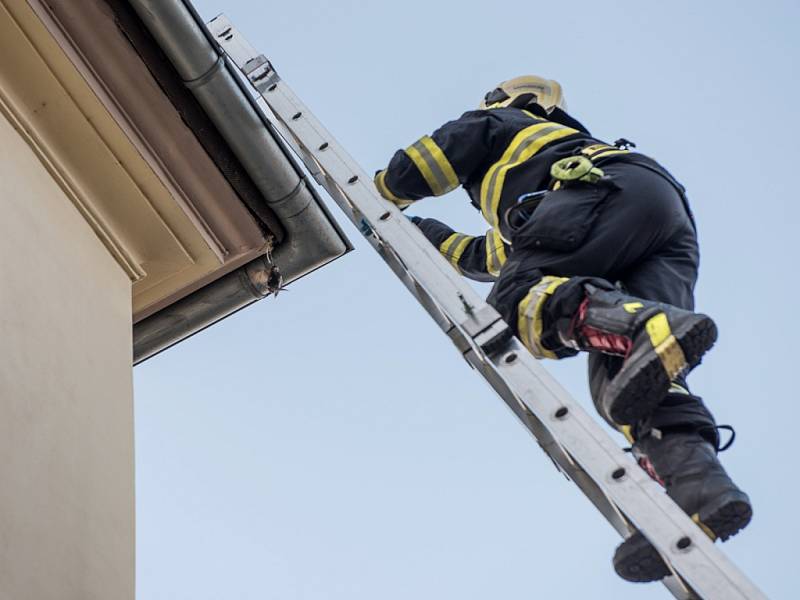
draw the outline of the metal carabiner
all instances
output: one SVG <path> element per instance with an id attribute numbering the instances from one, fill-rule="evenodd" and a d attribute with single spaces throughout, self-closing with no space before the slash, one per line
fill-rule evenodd
<path id="1" fill-rule="evenodd" d="M 520 195 L 513 206 L 506 210 L 503 216 L 504 224 L 509 231 L 514 232 L 521 228 L 533 214 L 548 192 L 550 190 L 542 190 Z"/>

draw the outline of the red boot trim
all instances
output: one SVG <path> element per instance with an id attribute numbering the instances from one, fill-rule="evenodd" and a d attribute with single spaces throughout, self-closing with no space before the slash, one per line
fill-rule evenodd
<path id="1" fill-rule="evenodd" d="M 585 344 L 591 349 L 610 354 L 616 355 L 627 356 L 632 346 L 632 340 L 622 335 L 609 333 L 585 325 L 578 330 L 580 335 Z"/>
<path id="2" fill-rule="evenodd" d="M 660 477 L 656 471 L 654 466 L 649 457 L 645 456 L 640 456 L 638 459 L 638 464 L 649 476 L 663 487 L 665 487 L 665 482 Z"/>
<path id="3" fill-rule="evenodd" d="M 588 308 L 589 298 L 585 298 L 582 302 L 573 320 L 571 330 L 577 334 L 575 337 L 580 340 L 584 350 L 594 350 L 614 355 L 619 355 L 627 357 L 632 347 L 632 340 L 625 336 L 603 331 L 590 326 L 584 325 L 585 318 Z"/>

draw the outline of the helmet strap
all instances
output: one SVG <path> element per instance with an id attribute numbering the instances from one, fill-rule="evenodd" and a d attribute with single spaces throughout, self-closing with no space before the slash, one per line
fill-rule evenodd
<path id="1" fill-rule="evenodd" d="M 529 104 L 537 102 L 537 97 L 535 93 L 524 93 L 526 94 L 521 94 L 513 99 L 513 101 L 507 106 L 521 109 L 525 107 Z"/>

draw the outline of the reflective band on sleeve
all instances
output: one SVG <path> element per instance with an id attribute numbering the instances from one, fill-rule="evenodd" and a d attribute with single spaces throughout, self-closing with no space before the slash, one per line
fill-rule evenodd
<path id="1" fill-rule="evenodd" d="M 481 210 L 485 219 L 495 228 L 499 225 L 498 207 L 506 175 L 509 170 L 528 160 L 549 143 L 568 136 L 579 133 L 577 130 L 554 123 L 546 121 L 529 126 L 518 133 L 507 148 L 500 159 L 489 168 L 481 183 L 480 200 Z"/>
<path id="2" fill-rule="evenodd" d="M 433 195 L 438 196 L 453 190 L 459 186 L 459 181 L 452 166 L 442 150 L 429 136 L 424 136 L 405 150 L 405 152 L 413 162 L 424 178 L 431 190 Z"/>
<path id="3" fill-rule="evenodd" d="M 386 170 L 382 170 L 375 177 L 374 182 L 379 193 L 382 197 L 390 201 L 400 208 L 406 207 L 413 203 L 413 200 L 399 198 L 389 189 L 385 181 Z"/>
<path id="4" fill-rule="evenodd" d="M 503 241 L 499 233 L 495 228 L 487 231 L 485 238 L 486 258 L 486 267 L 489 274 L 495 277 L 499 275 L 500 271 L 507 260 Z"/>
<path id="5" fill-rule="evenodd" d="M 545 276 L 535 285 L 531 288 L 529 292 L 519 305 L 518 310 L 518 330 L 520 339 L 536 358 L 545 358 L 558 359 L 557 354 L 543 347 L 541 340 L 543 329 L 542 313 L 545 303 L 558 287 L 566 282 L 568 278 L 549 276 Z"/>
<path id="6" fill-rule="evenodd" d="M 454 233 L 447 238 L 439 247 L 440 253 L 454 266 L 460 271 L 459 262 L 462 255 L 468 244 L 476 238 L 464 234 Z"/>

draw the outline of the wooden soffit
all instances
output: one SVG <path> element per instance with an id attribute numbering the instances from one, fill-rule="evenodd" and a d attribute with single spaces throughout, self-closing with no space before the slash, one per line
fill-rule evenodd
<path id="1" fill-rule="evenodd" d="M 132 310 L 136 321 L 264 252 L 267 237 L 191 132 L 122 33 L 114 25 L 114 17 L 106 3 L 98 0 L 40 2 L 32 0 L 0 0 L 0 112 L 14 125 L 132 281 Z M 59 23 L 52 11 L 74 6 L 72 35 Z M 76 38 L 93 40 L 91 47 L 79 48 Z M 94 64 L 86 57 L 94 55 Z"/>

